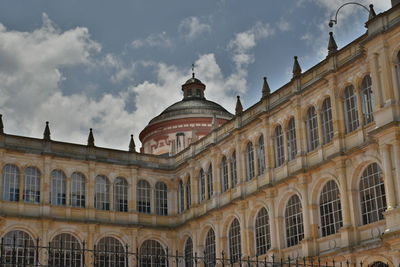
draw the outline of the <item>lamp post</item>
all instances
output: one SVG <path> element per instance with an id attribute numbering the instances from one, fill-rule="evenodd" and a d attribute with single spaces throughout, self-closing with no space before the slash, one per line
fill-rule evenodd
<path id="1" fill-rule="evenodd" d="M 340 10 L 344 7 L 348 5 L 354 4 L 352 5 L 357 5 L 363 8 L 369 13 L 370 11 L 367 7 L 359 3 L 355 2 L 348 2 L 344 4 L 339 7 L 336 12 L 335 17 L 335 18 L 330 20 L 328 25 L 332 28 L 335 25 L 333 24 L 337 24 L 337 17 Z M 370 5 L 370 8 L 374 7 L 372 6 L 374 5 Z"/>

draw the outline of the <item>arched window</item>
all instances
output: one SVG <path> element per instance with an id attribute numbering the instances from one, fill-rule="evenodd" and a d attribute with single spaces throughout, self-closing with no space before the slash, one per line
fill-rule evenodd
<path id="1" fill-rule="evenodd" d="M 71 199 L 70 199 L 72 208 L 73 207 L 84 208 L 85 206 L 86 199 L 85 194 L 86 190 L 85 189 L 86 186 L 85 177 L 82 173 L 76 172 L 75 171 L 72 175 L 71 180 Z"/>
<path id="2" fill-rule="evenodd" d="M 307 131 L 308 147 L 308 151 L 312 151 L 317 148 L 319 144 L 318 127 L 318 121 L 316 111 L 314 107 L 310 107 L 307 112 Z"/>
<path id="3" fill-rule="evenodd" d="M 265 154 L 264 139 L 262 135 L 259 137 L 257 149 L 258 157 L 258 174 L 260 175 L 264 174 L 265 170 Z"/>
<path id="4" fill-rule="evenodd" d="M 321 193 L 319 202 L 321 225 L 321 233 L 323 237 L 326 236 L 337 233 L 339 229 L 343 226 L 341 205 L 339 188 L 334 180 L 329 180 L 324 186 Z"/>
<path id="5" fill-rule="evenodd" d="M 222 158 L 221 165 L 221 182 L 222 192 L 223 192 L 227 191 L 229 186 L 228 181 L 228 165 L 226 157 L 225 156 Z"/>
<path id="6" fill-rule="evenodd" d="M 205 175 L 203 169 L 200 169 L 199 176 L 199 199 L 200 197 L 199 201 L 201 202 L 205 200 Z"/>
<path id="7" fill-rule="evenodd" d="M 212 165 L 210 164 L 207 174 L 207 182 L 208 196 L 207 196 L 209 200 L 212 197 L 214 192 L 213 191 L 213 178 L 212 169 Z"/>
<path id="8" fill-rule="evenodd" d="M 357 102 L 357 98 L 354 92 L 354 87 L 352 85 L 345 87 L 344 94 L 344 110 L 346 125 L 346 132 L 348 133 L 353 131 L 357 129 L 359 125 L 358 111 Z"/>
<path id="9" fill-rule="evenodd" d="M 257 215 L 255 223 L 255 233 L 256 247 L 256 251 L 257 255 L 262 255 L 267 253 L 271 246 L 270 235 L 269 217 L 268 214 L 267 210 L 265 208 L 261 208 Z"/>
<path id="10" fill-rule="evenodd" d="M 137 211 L 143 213 L 150 213 L 151 211 L 150 201 L 151 199 L 150 192 L 151 190 L 150 185 L 147 181 L 143 180 L 140 180 L 137 185 Z"/>
<path id="11" fill-rule="evenodd" d="M 386 201 L 384 185 L 382 176 L 382 172 L 380 168 L 377 163 L 373 163 L 368 165 L 363 172 L 360 180 L 359 187 L 361 207 L 362 218 L 363 224 L 367 224 L 375 222 L 384 219 L 383 213 L 386 209 Z"/>
<path id="12" fill-rule="evenodd" d="M 115 238 L 111 237 L 105 237 L 100 239 L 95 248 L 95 266 L 109 267 L 113 266 L 120 267 L 124 267 L 128 265 L 125 262 L 125 251 L 123 246 L 120 241 Z"/>
<path id="13" fill-rule="evenodd" d="M 155 196 L 156 214 L 159 215 L 168 215 L 168 194 L 167 185 L 163 182 L 157 182 L 155 186 Z"/>
<path id="14" fill-rule="evenodd" d="M 232 222 L 229 229 L 229 245 L 230 257 L 231 263 L 238 262 L 241 257 L 241 237 L 240 226 L 239 221 L 235 218 Z"/>
<path id="15" fill-rule="evenodd" d="M 380 261 L 377 261 L 372 264 L 368 266 L 372 267 L 389 267 L 388 264 L 386 264 Z"/>
<path id="16" fill-rule="evenodd" d="M 3 266 L 34 266 L 36 263 L 36 253 L 34 241 L 30 236 L 30 235 L 23 231 L 15 230 L 7 233 L 3 238 L 2 260 Z"/>
<path id="17" fill-rule="evenodd" d="M 3 171 L 3 200 L 10 201 L 19 201 L 19 171 L 17 166 L 9 164 L 8 164 L 4 166 Z"/>
<path id="18" fill-rule="evenodd" d="M 102 175 L 98 175 L 95 180 L 95 208 L 101 210 L 110 210 L 110 185 L 109 181 L 107 177 Z"/>
<path id="19" fill-rule="evenodd" d="M 321 116 L 323 135 L 323 143 L 325 144 L 329 143 L 332 139 L 334 134 L 333 129 L 332 111 L 330 98 L 328 97 L 323 101 L 322 106 Z"/>
<path id="20" fill-rule="evenodd" d="M 49 266 L 83 266 L 83 257 L 81 249 L 82 249 L 79 241 L 73 236 L 67 233 L 63 233 L 58 235 L 53 238 L 50 244 L 49 257 Z"/>
<path id="21" fill-rule="evenodd" d="M 293 160 L 296 156 L 297 154 L 297 150 L 296 135 L 295 122 L 294 118 L 292 118 L 289 120 L 287 132 L 288 150 L 288 158 L 289 160 Z"/>
<path id="22" fill-rule="evenodd" d="M 179 183 L 178 188 L 179 193 L 178 191 L 178 197 L 179 211 L 181 214 L 184 210 L 184 186 L 182 181 L 180 179 Z"/>
<path id="23" fill-rule="evenodd" d="M 204 254 L 205 262 L 205 267 L 214 267 L 216 264 L 216 260 L 215 241 L 215 234 L 213 229 L 211 228 L 208 232 L 206 237 L 205 244 L 205 252 L 204 250 L 205 256 Z"/>
<path id="24" fill-rule="evenodd" d="M 140 250 L 140 267 L 161 267 L 166 266 L 166 255 L 164 250 L 160 243 L 154 240 L 147 240 L 141 245 Z"/>
<path id="25" fill-rule="evenodd" d="M 293 195 L 289 200 L 286 206 L 285 213 L 286 238 L 287 247 L 290 247 L 299 244 L 304 237 L 304 230 L 303 221 L 302 206 L 299 198 L 297 195 Z"/>
<path id="26" fill-rule="evenodd" d="M 277 167 L 281 166 L 284 162 L 285 158 L 284 153 L 284 143 L 282 131 L 282 128 L 279 124 L 275 129 L 274 139 L 275 143 L 275 166 Z"/>
<path id="27" fill-rule="evenodd" d="M 236 156 L 236 152 L 234 152 L 232 153 L 231 162 L 231 184 L 232 188 L 236 186 L 237 182 L 237 167 Z"/>
<path id="28" fill-rule="evenodd" d="M 40 176 L 41 176 L 40 172 L 37 168 L 33 167 L 27 167 L 24 172 L 25 173 L 24 182 L 24 200 L 25 202 L 34 203 L 40 203 Z"/>
<path id="29" fill-rule="evenodd" d="M 189 209 L 191 205 L 191 182 L 190 175 L 187 180 L 186 187 L 186 208 Z"/>
<path id="30" fill-rule="evenodd" d="M 374 121 L 373 112 L 373 107 L 374 99 L 372 89 L 372 84 L 370 75 L 366 75 L 363 79 L 362 81 L 361 88 L 361 95 L 363 112 L 364 120 L 364 124 L 366 124 L 370 123 Z"/>
<path id="31" fill-rule="evenodd" d="M 246 163 L 247 179 L 248 181 L 253 179 L 255 175 L 254 168 L 254 155 L 253 146 L 252 142 L 248 142 L 247 146 L 246 147 Z"/>
<path id="32" fill-rule="evenodd" d="M 63 206 L 61 205 L 66 205 L 66 177 L 63 171 L 59 170 L 53 170 L 51 173 L 51 190 L 50 194 L 51 202 L 52 205 L 58 205 Z"/>
<path id="33" fill-rule="evenodd" d="M 185 267 L 192 267 L 193 265 L 194 260 L 193 257 L 193 243 L 191 238 L 189 236 L 188 239 L 186 241 L 184 250 L 185 262 Z"/>
<path id="34" fill-rule="evenodd" d="M 115 211 L 126 212 L 128 211 L 128 185 L 127 181 L 123 178 L 121 177 L 117 177 L 114 183 L 114 207 Z"/>

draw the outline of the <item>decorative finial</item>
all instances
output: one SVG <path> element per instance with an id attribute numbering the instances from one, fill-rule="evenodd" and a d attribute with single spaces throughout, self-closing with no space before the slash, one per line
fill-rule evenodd
<path id="1" fill-rule="evenodd" d="M 49 141 L 51 140 L 50 135 L 51 135 L 49 127 L 49 123 L 50 122 L 46 121 L 46 124 L 44 132 L 43 137 L 44 140 Z"/>
<path id="2" fill-rule="evenodd" d="M 237 100 L 235 110 L 235 115 L 240 115 L 243 111 L 243 107 L 240 100 L 240 96 L 237 96 Z"/>
<path id="3" fill-rule="evenodd" d="M 294 56 L 293 74 L 293 78 L 296 78 L 300 76 L 302 72 L 300 65 L 298 61 L 298 57 L 296 56 Z"/>
<path id="4" fill-rule="evenodd" d="M 333 36 L 333 32 L 329 32 L 329 36 L 328 49 L 328 56 L 333 54 L 337 52 L 337 48 L 338 48 L 335 40 Z"/>
<path id="5" fill-rule="evenodd" d="M 195 66 L 193 62 L 192 67 L 192 78 L 195 78 L 195 71 L 194 73 Z"/>
<path id="6" fill-rule="evenodd" d="M 375 16 L 376 18 L 376 12 L 375 12 L 373 4 L 370 4 L 369 7 L 370 8 L 369 11 L 369 15 L 368 20 L 370 20 L 374 18 Z"/>
<path id="7" fill-rule="evenodd" d="M 263 77 L 264 82 L 263 83 L 262 92 L 262 96 L 263 98 L 268 96 L 270 93 L 270 88 L 267 81 L 267 77 Z"/>
<path id="8" fill-rule="evenodd" d="M 88 137 L 87 146 L 89 147 L 93 147 L 95 146 L 94 141 L 95 141 L 94 138 L 92 128 L 90 128 L 89 136 Z"/>
<path id="9" fill-rule="evenodd" d="M 2 114 L 0 114 L 0 134 L 4 134 L 4 126 L 2 118 Z"/>
<path id="10" fill-rule="evenodd" d="M 133 136 L 133 134 L 131 134 L 131 137 L 129 145 L 129 152 L 136 152 L 135 144 Z"/>

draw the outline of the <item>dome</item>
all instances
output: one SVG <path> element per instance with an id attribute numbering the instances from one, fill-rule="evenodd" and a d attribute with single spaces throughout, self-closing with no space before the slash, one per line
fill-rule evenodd
<path id="1" fill-rule="evenodd" d="M 196 83 L 203 84 L 200 80 L 194 77 L 193 77 L 189 79 L 185 82 L 185 84 L 189 84 Z"/>
<path id="2" fill-rule="evenodd" d="M 175 103 L 168 107 L 162 112 L 157 116 L 150 121 L 149 125 L 160 122 L 164 121 L 178 118 L 197 117 L 212 117 L 214 114 L 221 118 L 230 119 L 234 116 L 220 105 L 212 101 L 204 99 L 196 98 L 191 99 L 185 99 Z"/>

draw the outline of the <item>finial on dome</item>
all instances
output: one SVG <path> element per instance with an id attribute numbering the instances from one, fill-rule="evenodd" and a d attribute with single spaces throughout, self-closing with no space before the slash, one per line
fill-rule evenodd
<path id="1" fill-rule="evenodd" d="M 267 77 L 263 77 L 264 82 L 263 83 L 262 92 L 262 96 L 263 98 L 268 96 L 270 93 L 270 88 L 267 81 Z"/>
<path id="2" fill-rule="evenodd" d="M 131 134 L 131 137 L 129 145 L 129 152 L 136 152 L 135 144 L 133 136 L 133 134 Z"/>
<path id="3" fill-rule="evenodd" d="M 328 56 L 337 52 L 337 48 L 338 48 L 335 40 L 333 36 L 333 32 L 329 32 L 329 36 L 328 49 Z"/>
<path id="4" fill-rule="evenodd" d="M 50 135 L 51 135 L 49 127 L 49 123 L 50 122 L 46 121 L 46 124 L 43 137 L 44 140 L 49 141 L 51 140 Z"/>
<path id="5" fill-rule="evenodd" d="M 195 66 L 193 62 L 192 67 L 192 78 L 195 78 L 195 71 L 194 73 Z"/>
<path id="6" fill-rule="evenodd" d="M 293 74 L 293 78 L 296 78 L 300 76 L 302 72 L 300 65 L 298 61 L 298 57 L 296 56 L 294 56 Z"/>
<path id="7" fill-rule="evenodd" d="M 369 15 L 368 20 L 370 20 L 374 18 L 375 16 L 376 18 L 376 12 L 375 12 L 373 4 L 370 4 L 369 7 L 370 8 L 369 11 Z"/>
<path id="8" fill-rule="evenodd" d="M 235 110 L 235 115 L 240 115 L 243 111 L 243 107 L 240 100 L 240 96 L 237 96 L 237 100 Z"/>
<path id="9" fill-rule="evenodd" d="M 95 146 L 94 141 L 95 141 L 94 138 L 92 128 L 90 128 L 89 136 L 88 137 L 87 146 L 89 147 L 93 147 Z"/>

